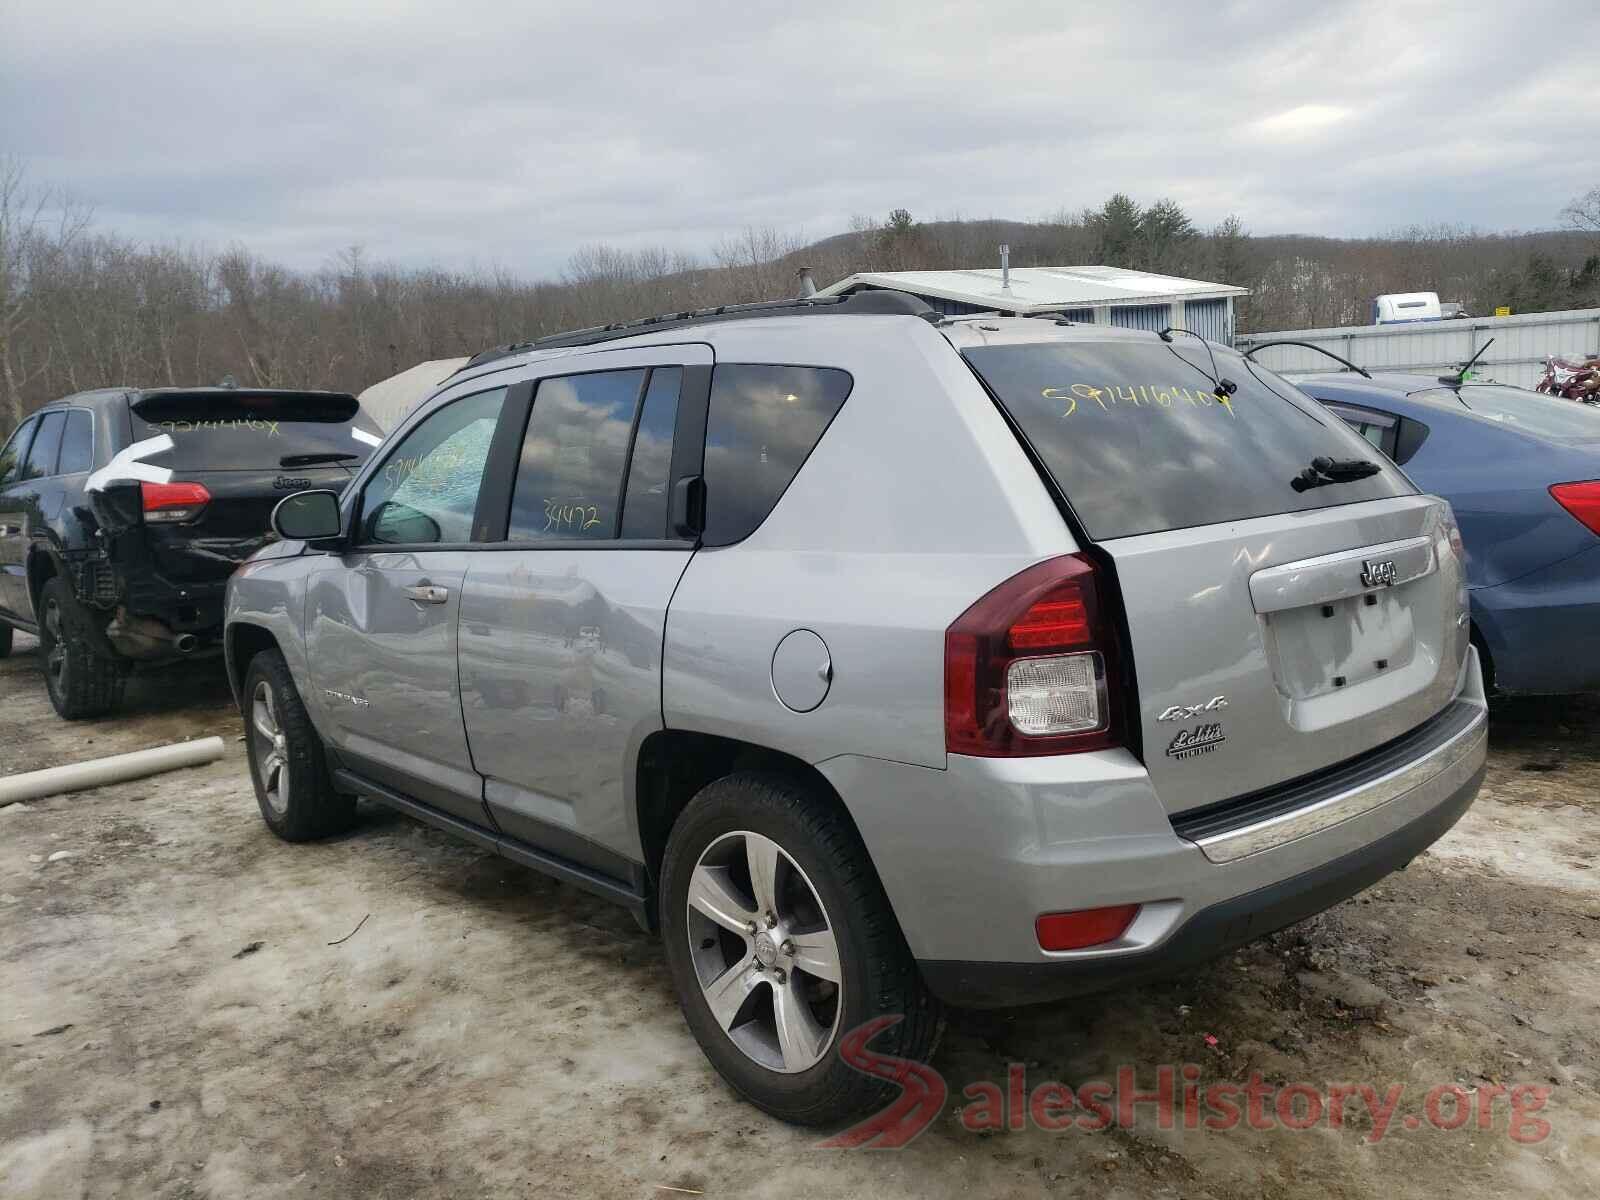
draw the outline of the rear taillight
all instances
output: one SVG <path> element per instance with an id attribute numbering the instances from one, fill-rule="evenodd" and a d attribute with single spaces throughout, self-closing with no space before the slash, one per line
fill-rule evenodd
<path id="1" fill-rule="evenodd" d="M 945 720 L 948 752 L 989 757 L 1048 755 L 1103 748 L 1121 744 L 1117 700 L 1113 693 L 1118 647 L 1104 608 L 1105 595 L 1093 562 L 1079 553 L 1038 563 L 1006 581 L 974 604 L 947 629 L 945 652 Z"/>
<path id="2" fill-rule="evenodd" d="M 200 483 L 181 482 L 160 484 L 143 482 L 141 486 L 144 517 L 146 523 L 179 523 L 191 520 L 200 514 L 211 499 L 208 489 Z"/>
<path id="3" fill-rule="evenodd" d="M 1585 481 L 1552 485 L 1549 490 L 1554 499 L 1574 517 L 1596 534 L 1600 534 L 1600 481 Z"/>

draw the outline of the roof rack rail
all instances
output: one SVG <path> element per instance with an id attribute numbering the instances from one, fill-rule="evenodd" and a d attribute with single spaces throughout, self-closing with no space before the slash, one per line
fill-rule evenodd
<path id="1" fill-rule="evenodd" d="M 742 319 L 815 313 L 911 315 L 936 320 L 941 316 L 920 298 L 909 293 L 884 289 L 863 291 L 840 296 L 796 298 L 765 302 L 737 304 L 665 314 L 557 334 L 485 350 L 470 358 L 458 371 L 535 350 L 591 345 L 674 327 Z"/>

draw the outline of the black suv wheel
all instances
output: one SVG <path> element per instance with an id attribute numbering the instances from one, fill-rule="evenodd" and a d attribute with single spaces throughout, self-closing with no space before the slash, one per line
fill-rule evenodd
<path id="1" fill-rule="evenodd" d="M 0 658 L 9 657 L 13 648 L 14 630 L 10 625 L 0 624 Z"/>
<path id="2" fill-rule="evenodd" d="M 666 953 L 686 1020 L 701 1047 L 724 1079 L 757 1106 L 784 1120 L 804 1124 L 835 1123 L 882 1105 L 896 1089 L 849 1066 L 839 1054 L 840 1039 L 875 1016 L 903 1017 L 871 1041 L 872 1051 L 926 1061 L 942 1030 L 941 1008 L 925 988 L 857 832 L 832 804 L 789 776 L 742 772 L 709 784 L 691 801 L 673 828 L 664 857 L 661 885 L 661 924 Z"/>
<path id="3" fill-rule="evenodd" d="M 345 831 L 356 822 L 356 798 L 336 791 L 328 769 L 324 747 L 305 709 L 281 652 L 274 649 L 256 654 L 247 668 L 242 694 L 248 758 L 260 810 L 268 827 L 284 841 L 304 841 Z"/>
<path id="4" fill-rule="evenodd" d="M 102 716 L 114 711 L 122 701 L 128 675 L 127 663 L 102 656 L 92 645 L 87 627 L 88 615 L 81 609 L 63 580 L 56 576 L 46 581 L 40 593 L 40 651 L 50 701 L 61 717 L 72 720 Z"/>

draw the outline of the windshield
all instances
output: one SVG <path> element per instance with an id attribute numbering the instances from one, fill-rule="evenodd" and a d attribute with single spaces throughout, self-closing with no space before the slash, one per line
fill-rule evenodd
<path id="1" fill-rule="evenodd" d="M 1531 434 L 1558 439 L 1600 439 L 1600 408 L 1578 402 L 1505 385 L 1467 384 L 1459 390 L 1460 401 L 1477 417 L 1516 427 Z M 1457 393 L 1454 389 L 1438 388 L 1412 394 L 1417 398 L 1457 405 Z"/>
<path id="2" fill-rule="evenodd" d="M 1169 344 L 1153 339 L 1055 342 L 972 348 L 965 356 L 1005 408 L 1063 492 L 1091 538 L 1101 540 L 1410 494 L 1412 487 L 1377 451 L 1281 378 L 1224 350 L 1215 360 L 1223 376 L 1239 385 L 1232 396 L 1220 396 L 1213 386 L 1206 346 Z M 1382 468 L 1373 475 L 1297 491 L 1292 482 L 1318 457 L 1377 461 Z"/>

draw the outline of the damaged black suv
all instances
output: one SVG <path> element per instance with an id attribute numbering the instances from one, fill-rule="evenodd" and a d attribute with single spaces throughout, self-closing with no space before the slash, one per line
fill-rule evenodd
<path id="1" fill-rule="evenodd" d="M 23 421 L 0 449 L 0 658 L 10 653 L 15 628 L 38 635 L 50 699 L 62 718 L 101 716 L 117 707 L 133 664 L 177 659 L 215 649 L 222 630 L 224 589 L 233 569 L 271 539 L 270 514 L 281 497 L 310 488 L 341 488 L 381 440 L 377 427 L 349 393 L 222 387 L 193 389 L 107 389 L 81 393 L 46 405 Z"/>

